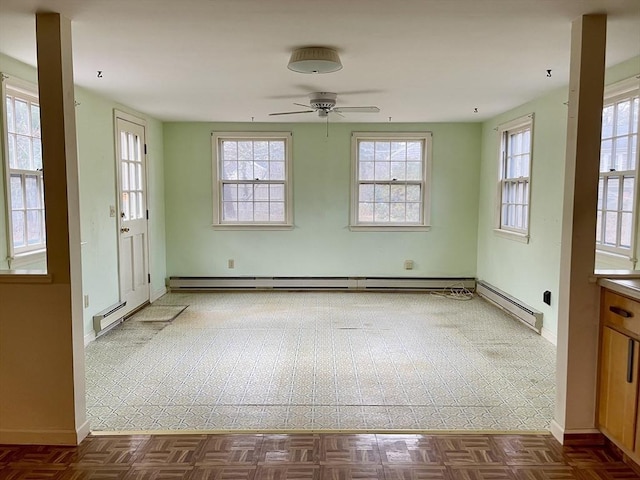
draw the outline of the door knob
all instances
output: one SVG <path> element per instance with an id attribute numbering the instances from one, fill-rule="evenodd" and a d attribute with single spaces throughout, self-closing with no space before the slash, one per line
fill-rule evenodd
<path id="1" fill-rule="evenodd" d="M 124 233 L 129 232 L 129 228 L 128 227 L 124 227 L 120 229 L 121 233 Z"/>

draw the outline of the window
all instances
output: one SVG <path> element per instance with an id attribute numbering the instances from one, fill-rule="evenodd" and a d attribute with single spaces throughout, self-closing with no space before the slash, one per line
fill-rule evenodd
<path id="1" fill-rule="evenodd" d="M 529 227 L 530 177 L 532 153 L 532 143 L 533 113 L 503 125 L 499 127 L 500 141 L 500 166 L 499 197 L 498 230 L 513 237 L 528 241 Z"/>
<path id="2" fill-rule="evenodd" d="M 386 229 L 390 228 L 423 230 L 428 227 L 429 213 L 428 199 L 431 156 L 431 133 L 353 133 L 352 138 L 352 155 L 353 175 L 351 229 Z"/>
<path id="3" fill-rule="evenodd" d="M 3 123 L 5 168 L 6 175 L 8 239 L 9 257 L 12 268 L 18 267 L 16 260 L 30 257 L 31 261 L 36 260 L 32 255 L 38 253 L 43 254 L 46 247 L 45 231 L 44 196 L 41 137 L 40 130 L 40 110 L 36 87 L 6 78 L 3 85 L 4 101 Z"/>
<path id="4" fill-rule="evenodd" d="M 596 245 L 598 250 L 632 256 L 632 248 L 635 237 L 634 213 L 638 151 L 639 93 L 637 80 L 629 82 L 622 82 L 607 90 L 603 106 L 599 181 L 596 236 Z"/>
<path id="5" fill-rule="evenodd" d="M 214 226 L 230 228 L 256 227 L 267 228 L 290 228 L 292 224 L 292 191 L 290 179 L 291 133 L 273 132 L 275 133 L 213 133 L 214 179 L 214 191 L 217 204 L 214 209 Z"/>

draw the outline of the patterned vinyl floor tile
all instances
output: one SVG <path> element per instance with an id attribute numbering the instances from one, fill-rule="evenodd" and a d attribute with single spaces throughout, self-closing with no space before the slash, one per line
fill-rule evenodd
<path id="1" fill-rule="evenodd" d="M 534 332 L 479 298 L 460 303 L 423 293 L 270 292 L 176 293 L 165 295 L 153 305 L 170 312 L 189 306 L 171 322 L 125 322 L 86 347 L 87 408 L 92 431 L 215 430 L 289 431 L 324 430 L 422 431 L 427 430 L 547 430 L 552 416 L 555 393 L 555 347 Z"/>

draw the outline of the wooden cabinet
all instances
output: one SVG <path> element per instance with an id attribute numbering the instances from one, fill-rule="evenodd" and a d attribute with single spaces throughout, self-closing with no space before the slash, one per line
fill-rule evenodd
<path id="1" fill-rule="evenodd" d="M 601 431 L 620 447 L 636 458 L 640 458 L 640 396 L 639 385 L 640 363 L 640 302 L 628 298 L 607 290 L 603 290 L 602 301 L 602 335 L 601 340 L 598 420 Z"/>
<path id="2" fill-rule="evenodd" d="M 637 424 L 635 442 L 634 454 L 635 453 L 637 459 L 640 459 L 640 418 L 637 419 Z M 640 413 L 640 395 L 638 395 L 638 399 L 636 411 Z"/>
<path id="3" fill-rule="evenodd" d="M 610 435 L 619 441 L 625 448 L 634 449 L 635 439 L 635 426 L 638 403 L 638 378 L 637 373 L 638 367 L 637 342 L 617 331 L 605 326 L 603 330 L 601 353 L 599 419 L 600 426 Z"/>

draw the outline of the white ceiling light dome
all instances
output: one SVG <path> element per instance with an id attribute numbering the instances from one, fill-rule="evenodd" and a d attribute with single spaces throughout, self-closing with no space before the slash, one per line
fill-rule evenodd
<path id="1" fill-rule="evenodd" d="M 294 50 L 291 56 L 288 64 L 288 68 L 293 71 L 307 74 L 330 73 L 342 69 L 342 64 L 338 54 L 334 49 L 323 47 L 305 47 Z"/>

